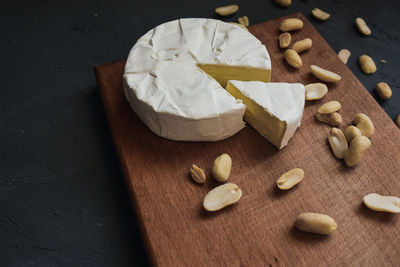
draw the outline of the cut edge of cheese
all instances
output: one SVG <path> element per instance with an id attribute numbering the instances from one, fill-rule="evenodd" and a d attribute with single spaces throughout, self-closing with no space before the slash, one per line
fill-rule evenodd
<path id="1" fill-rule="evenodd" d="M 271 69 L 258 68 L 254 67 L 240 66 L 234 66 L 222 64 L 206 64 L 198 63 L 197 66 L 199 68 L 210 76 L 218 82 L 225 89 L 229 80 L 249 81 L 256 81 L 269 82 L 271 74 Z"/>
<path id="2" fill-rule="evenodd" d="M 248 82 L 232 80 L 227 82 L 227 91 L 236 98 L 242 100 L 246 107 L 244 118 L 255 130 L 269 141 L 276 147 L 281 149 L 286 146 L 301 123 L 305 100 L 305 89 L 303 85 L 299 83 L 268 83 L 253 81 Z"/>

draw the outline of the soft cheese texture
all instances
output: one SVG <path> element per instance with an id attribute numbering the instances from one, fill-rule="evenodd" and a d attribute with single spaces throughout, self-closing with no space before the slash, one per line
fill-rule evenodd
<path id="1" fill-rule="evenodd" d="M 269 81 L 271 68 L 269 55 L 264 45 L 250 33 L 234 25 L 211 19 L 181 19 L 162 24 L 151 30 L 139 39 L 130 52 L 125 68 L 124 81 L 125 95 L 131 107 L 144 123 L 154 132 L 160 136 L 175 140 L 198 141 L 214 141 L 226 138 L 234 134 L 244 127 L 243 117 L 245 106 L 233 97 L 223 88 L 229 79 Z"/>
<path id="2" fill-rule="evenodd" d="M 268 83 L 253 81 L 254 82 L 233 81 L 229 81 L 227 87 L 227 91 L 231 93 L 236 98 L 242 100 L 246 107 L 245 120 L 263 136 L 279 149 L 283 148 L 294 134 L 298 126 L 300 126 L 305 102 L 305 87 L 299 83 Z"/>

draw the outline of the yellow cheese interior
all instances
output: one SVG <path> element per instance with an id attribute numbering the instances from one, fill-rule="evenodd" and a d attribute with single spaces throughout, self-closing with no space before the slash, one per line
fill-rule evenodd
<path id="1" fill-rule="evenodd" d="M 256 81 L 269 82 L 270 78 L 271 71 L 268 69 L 256 68 L 252 67 L 234 66 L 225 65 L 219 64 L 200 64 L 200 63 L 196 65 L 206 73 L 220 83 L 222 87 L 226 88 L 228 80 L 252 81 Z"/>
<path id="2" fill-rule="evenodd" d="M 228 82 L 226 89 L 231 95 L 238 99 L 241 99 L 246 108 L 244 119 L 258 132 L 279 149 L 281 148 L 281 140 L 282 140 L 287 127 L 287 123 L 280 120 L 271 114 L 258 104 L 241 93 L 232 83 Z"/>

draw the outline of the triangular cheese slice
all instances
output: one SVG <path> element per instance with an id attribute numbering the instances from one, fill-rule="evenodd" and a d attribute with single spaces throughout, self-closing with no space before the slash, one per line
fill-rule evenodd
<path id="1" fill-rule="evenodd" d="M 249 82 L 232 80 L 228 82 L 226 90 L 236 98 L 242 100 L 246 107 L 244 118 L 253 128 L 279 149 L 283 148 L 294 134 L 298 126 L 300 126 L 305 102 L 305 89 L 303 85 L 299 83 L 267 83 L 256 81 Z"/>

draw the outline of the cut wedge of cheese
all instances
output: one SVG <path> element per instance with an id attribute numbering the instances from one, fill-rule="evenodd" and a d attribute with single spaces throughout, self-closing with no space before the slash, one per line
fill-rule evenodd
<path id="1" fill-rule="evenodd" d="M 243 116 L 246 107 L 224 89 L 228 80 L 254 80 L 268 82 L 270 78 L 271 64 L 267 49 L 258 39 L 248 32 L 235 25 L 212 19 L 180 19 L 162 24 L 151 30 L 139 39 L 130 52 L 125 66 L 124 87 L 126 97 L 131 107 L 142 121 L 156 134 L 173 140 L 196 141 L 214 141 L 226 138 L 236 133 L 244 127 Z"/>
<path id="2" fill-rule="evenodd" d="M 299 83 L 267 83 L 254 81 L 250 82 L 238 81 L 228 81 L 227 91 L 236 98 L 242 101 L 246 105 L 246 109 L 244 117 L 247 122 L 258 132 L 279 149 L 283 148 L 294 134 L 298 126 L 300 126 L 305 102 L 305 87 Z"/>
<path id="3" fill-rule="evenodd" d="M 268 72 L 264 69 L 252 67 L 234 66 L 225 65 L 219 64 L 197 64 L 198 67 L 205 72 L 210 76 L 220 83 L 222 87 L 226 88 L 228 80 L 253 81 L 258 81 L 269 82 L 269 76 Z"/>

